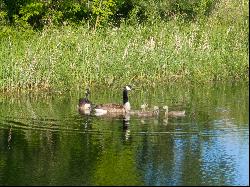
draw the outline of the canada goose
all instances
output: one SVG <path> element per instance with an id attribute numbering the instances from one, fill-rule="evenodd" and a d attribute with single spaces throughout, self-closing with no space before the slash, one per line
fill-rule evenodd
<path id="1" fill-rule="evenodd" d="M 89 88 L 86 88 L 85 92 L 85 96 L 84 98 L 80 98 L 79 100 L 78 109 L 81 111 L 89 111 L 91 108 L 92 104 L 90 100 L 88 98 L 89 94 L 90 96 L 90 92 Z"/>
<path id="2" fill-rule="evenodd" d="M 159 114 L 159 107 L 158 106 L 154 106 L 153 110 L 152 111 L 146 110 L 148 111 L 144 110 L 142 111 L 137 113 L 138 116 L 142 116 L 146 117 L 149 116 L 147 117 L 156 116 Z"/>
<path id="3" fill-rule="evenodd" d="M 110 103 L 104 104 L 100 104 L 93 107 L 93 111 L 97 116 L 102 115 L 109 114 L 107 113 L 114 114 L 125 114 L 129 112 L 131 108 L 128 98 L 128 91 L 130 91 L 132 89 L 130 85 L 128 85 L 124 87 L 123 92 L 123 104 Z"/>
<path id="4" fill-rule="evenodd" d="M 168 106 L 164 106 L 163 108 L 165 111 L 165 116 L 180 117 L 184 117 L 185 115 L 185 110 L 183 111 L 170 111 L 169 113 L 168 108 Z"/>
<path id="5" fill-rule="evenodd" d="M 141 111 L 135 110 L 130 111 L 129 114 L 134 115 L 136 115 L 142 117 L 150 117 L 159 115 L 159 108 L 158 106 L 154 106 L 153 110 L 145 110 L 145 109 L 144 107 L 140 107 L 143 109 Z M 142 104 L 141 106 L 143 106 Z"/>
<path id="6" fill-rule="evenodd" d="M 146 111 L 146 109 L 148 106 L 149 105 L 145 103 L 141 105 L 141 109 L 142 111 Z"/>
<path id="7" fill-rule="evenodd" d="M 141 110 L 130 110 L 129 113 L 130 114 L 132 115 L 137 114 L 141 112 L 147 111 L 146 110 L 146 109 L 148 106 L 149 105 L 145 103 L 140 106 Z"/>

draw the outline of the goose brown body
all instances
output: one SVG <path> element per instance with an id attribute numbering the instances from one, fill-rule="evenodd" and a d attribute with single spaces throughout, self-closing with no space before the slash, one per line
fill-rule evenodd
<path id="1" fill-rule="evenodd" d="M 176 117 L 184 117 L 185 115 L 185 110 L 181 111 L 168 111 L 168 106 L 164 106 L 163 109 L 165 109 L 165 116 Z"/>
<path id="2" fill-rule="evenodd" d="M 137 110 L 133 110 L 129 112 L 129 114 L 134 115 L 141 117 L 149 117 L 158 116 L 159 114 L 159 108 L 158 106 L 154 106 L 154 109 L 152 110 L 145 110 L 145 109 L 144 107 L 140 107 L 143 109 L 141 111 Z"/>
<path id="3" fill-rule="evenodd" d="M 93 109 L 93 110 L 96 116 L 97 115 L 114 114 L 125 114 L 129 112 L 130 110 L 130 104 L 128 98 L 128 91 L 132 90 L 131 89 L 131 86 L 125 86 L 123 90 L 123 104 L 111 103 L 102 104 L 96 105 Z"/>
<path id="4" fill-rule="evenodd" d="M 108 113 L 125 113 L 125 111 L 124 106 L 120 104 L 110 103 L 105 103 L 107 104 L 103 104 L 95 105 L 97 106 L 94 108 L 99 109 L 107 110 Z"/>

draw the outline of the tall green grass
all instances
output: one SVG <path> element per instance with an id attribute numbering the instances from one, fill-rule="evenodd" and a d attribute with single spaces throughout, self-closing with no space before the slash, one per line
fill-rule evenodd
<path id="1" fill-rule="evenodd" d="M 83 26 L 76 27 L 66 26 L 59 28 L 47 28 L 40 32 L 25 32 L 3 27 L 0 36 L 0 87 L 2 91 L 35 89 L 42 89 L 71 90 L 86 86 L 107 86 L 120 87 L 125 84 L 130 83 L 134 85 L 152 85 L 162 83 L 171 83 L 177 81 L 201 83 L 219 81 L 232 81 L 239 80 L 248 81 L 249 42 L 248 9 L 230 1 L 229 5 L 220 3 L 211 17 L 187 23 L 178 18 L 167 22 L 161 21 L 156 21 L 152 24 L 130 26 L 124 23 L 118 28 L 103 28 L 93 31 Z"/>

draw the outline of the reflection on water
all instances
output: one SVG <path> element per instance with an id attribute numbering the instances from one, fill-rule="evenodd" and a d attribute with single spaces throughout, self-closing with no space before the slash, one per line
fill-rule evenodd
<path id="1" fill-rule="evenodd" d="M 78 93 L 72 93 L 59 96 L 51 93 L 16 96 L 0 96 L 0 185 L 249 185 L 249 96 L 248 85 L 232 85 L 203 86 L 172 86 L 155 88 L 151 90 L 134 90 L 130 96 L 130 101 L 133 108 L 139 109 L 141 104 L 145 102 L 152 106 L 156 105 L 161 106 L 167 105 L 174 110 L 186 110 L 186 116 L 182 118 L 165 118 L 163 114 L 158 117 L 140 117 L 136 116 L 116 117 L 97 117 L 79 114 L 76 107 L 79 98 L 84 94 L 84 90 Z M 93 89 L 90 99 L 98 103 L 114 101 L 121 102 L 120 90 L 113 92 L 106 90 L 101 91 Z"/>

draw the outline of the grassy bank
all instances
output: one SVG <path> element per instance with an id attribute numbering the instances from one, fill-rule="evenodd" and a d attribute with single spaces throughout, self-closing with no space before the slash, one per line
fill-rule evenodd
<path id="1" fill-rule="evenodd" d="M 100 28 L 94 32 L 83 26 L 76 27 L 66 26 L 59 28 L 45 28 L 42 32 L 24 31 L 19 31 L 5 27 L 1 27 L 0 44 L 0 90 L 5 91 L 20 89 L 54 89 L 59 90 L 70 89 L 77 89 L 86 85 L 94 86 L 101 85 L 119 87 L 127 83 L 135 85 L 150 85 L 158 83 L 168 83 L 178 81 L 201 83 L 219 81 L 232 81 L 239 80 L 248 81 L 249 55 L 249 45 L 248 38 L 249 34 L 248 15 L 245 10 L 240 10 L 241 6 L 235 7 L 231 5 L 218 11 L 208 18 L 194 22 L 187 23 L 178 18 L 167 22 L 159 21 L 149 24 L 130 26 L 125 23 L 118 28 Z"/>

